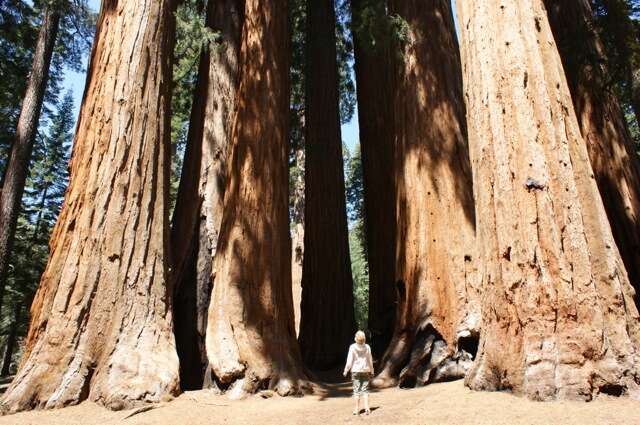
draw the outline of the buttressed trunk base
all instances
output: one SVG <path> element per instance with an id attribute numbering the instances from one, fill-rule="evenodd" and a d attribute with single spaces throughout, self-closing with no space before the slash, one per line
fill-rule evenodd
<path id="1" fill-rule="evenodd" d="M 70 183 L 63 207 L 51 238 L 51 253 L 31 310 L 32 316 L 24 357 L 18 373 L 2 402 L 4 408 L 13 411 L 26 409 L 62 407 L 89 399 L 113 409 L 126 408 L 138 402 L 158 402 L 178 393 L 178 360 L 172 331 L 171 294 L 167 288 L 166 269 L 168 158 L 170 139 L 171 55 L 174 39 L 173 4 L 170 0 L 142 3 L 133 0 L 103 1 L 75 140 Z"/>

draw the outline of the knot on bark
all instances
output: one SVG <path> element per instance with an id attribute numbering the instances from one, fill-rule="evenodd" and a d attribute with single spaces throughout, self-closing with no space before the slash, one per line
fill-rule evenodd
<path id="1" fill-rule="evenodd" d="M 538 181 L 531 177 L 528 177 L 525 183 L 525 187 L 528 189 L 526 190 L 530 192 L 533 190 L 542 190 L 547 186 L 543 183 Z"/>

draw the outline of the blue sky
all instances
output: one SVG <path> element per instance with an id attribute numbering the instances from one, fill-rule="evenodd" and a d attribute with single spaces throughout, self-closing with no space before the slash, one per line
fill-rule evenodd
<path id="1" fill-rule="evenodd" d="M 79 107 L 81 102 L 85 84 L 86 73 L 80 73 L 68 71 L 65 77 L 64 86 L 67 88 L 72 90 L 74 98 L 74 103 L 77 115 L 79 111 Z M 358 115 L 356 111 L 351 121 L 342 126 L 342 136 L 343 140 L 351 152 L 352 152 L 359 139 Z M 99 0 L 89 0 L 89 5 L 93 10 L 97 12 L 99 8 L 100 2 Z M 454 20 L 456 19 L 455 8 L 456 0 L 452 0 L 452 2 L 454 13 Z M 456 29 L 458 28 L 456 20 Z M 86 67 L 86 58 L 85 60 L 85 69 Z"/>

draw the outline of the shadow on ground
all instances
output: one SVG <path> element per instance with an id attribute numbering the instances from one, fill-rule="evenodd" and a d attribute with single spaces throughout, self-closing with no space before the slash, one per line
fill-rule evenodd
<path id="1" fill-rule="evenodd" d="M 314 394 L 318 396 L 318 401 L 324 401 L 333 398 L 347 398 L 352 397 L 352 382 L 350 376 L 344 377 L 341 370 L 331 370 L 329 371 L 307 371 L 307 374 L 314 383 Z M 378 390 L 369 386 L 369 393 L 376 393 Z M 372 411 L 379 407 L 371 407 Z"/>

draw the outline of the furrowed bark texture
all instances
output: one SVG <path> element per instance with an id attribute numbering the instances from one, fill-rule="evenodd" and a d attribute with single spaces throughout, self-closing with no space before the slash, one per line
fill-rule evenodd
<path id="1" fill-rule="evenodd" d="M 166 278 L 167 179 L 170 125 L 171 64 L 174 30 L 172 1 L 141 3 L 129 0 L 103 2 L 75 139 L 70 182 L 64 204 L 50 241 L 51 253 L 31 310 L 32 318 L 24 355 L 18 374 L 2 401 L 4 408 L 13 411 L 34 408 L 56 408 L 89 399 L 113 409 L 125 408 L 137 402 L 157 402 L 178 392 L 178 362 L 172 330 L 171 300 Z"/>
<path id="2" fill-rule="evenodd" d="M 471 364 L 474 350 L 465 351 L 462 346 L 466 340 L 478 335 L 479 313 L 476 276 L 473 258 L 475 254 L 473 187 L 466 137 L 465 109 L 462 94 L 461 65 L 450 5 L 447 0 L 409 1 L 390 2 L 390 12 L 401 16 L 409 25 L 408 39 L 397 65 L 397 81 L 394 100 L 395 143 L 396 241 L 396 278 L 398 293 L 398 305 L 394 335 L 382 362 L 382 370 L 374 383 L 379 386 L 397 384 L 408 387 L 463 377 Z"/>
<path id="3" fill-rule="evenodd" d="M 202 389 L 208 363 L 205 346 L 208 310 L 213 282 L 212 267 L 222 218 L 224 194 L 227 178 L 227 163 L 238 78 L 238 59 L 243 9 L 243 2 L 239 0 L 226 0 L 221 2 L 208 2 L 207 27 L 220 33 L 220 39 L 210 45 L 202 54 L 194 98 L 184 163 L 172 226 L 171 237 L 173 252 L 175 299 L 174 303 L 176 340 L 180 362 L 181 385 L 183 389 Z"/>
<path id="4" fill-rule="evenodd" d="M 311 369 L 326 370 L 336 367 L 344 362 L 345 351 L 351 343 L 355 329 L 353 290 L 349 251 L 341 136 L 338 103 L 338 78 L 337 69 L 334 0 L 307 0 L 306 76 L 305 141 L 305 205 L 304 254 L 302 276 L 302 293 L 300 335 L 300 347 L 305 365 Z"/>
<path id="5" fill-rule="evenodd" d="M 640 287 L 640 162 L 636 153 L 636 148 L 627 127 L 624 115 L 615 94 L 609 85 L 609 76 L 604 64 L 605 58 L 602 45 L 593 27 L 591 6 L 587 0 L 545 0 L 550 22 L 561 56 L 582 135 L 586 144 L 593 170 L 614 236 L 630 280 L 636 291 L 636 306 Z"/>
<path id="6" fill-rule="evenodd" d="M 369 273 L 369 310 L 368 327 L 371 334 L 371 344 L 374 357 L 380 358 L 388 346 L 393 333 L 396 307 L 395 270 L 395 196 L 392 159 L 394 155 L 392 85 L 391 52 L 381 30 L 375 35 L 378 39 L 375 46 L 371 45 L 370 34 L 362 33 L 361 26 L 364 11 L 374 12 L 378 21 L 385 19 L 385 2 L 381 0 L 374 2 L 366 2 L 362 0 L 351 0 L 354 44 L 355 74 L 357 85 L 358 117 L 360 136 L 364 186 L 365 219 Z"/>
<path id="7" fill-rule="evenodd" d="M 15 139 L 12 146 L 0 193 L 0 300 L 3 299 L 6 282 L 6 276 L 14 240 L 16 227 L 33 147 L 36 135 L 46 88 L 48 81 L 51 61 L 59 27 L 59 13 L 50 7 L 45 7 L 44 14 L 35 49 L 31 71 L 18 122 Z"/>
<path id="8" fill-rule="evenodd" d="M 236 98 L 237 106 L 233 127 L 228 186 L 225 194 L 224 209 L 218 245 L 213 265 L 214 281 L 206 338 L 207 353 L 215 378 L 222 387 L 228 387 L 231 396 L 236 397 L 264 388 L 275 389 L 281 396 L 299 392 L 304 382 L 299 349 L 295 337 L 291 283 L 291 250 L 288 221 L 288 137 L 287 124 L 289 95 L 288 76 L 287 1 L 246 0 L 239 66 L 240 82 Z"/>
<path id="9" fill-rule="evenodd" d="M 539 400 L 562 398 L 590 399 L 599 392 L 614 394 L 635 391 L 639 376 L 637 344 L 639 332 L 638 314 L 633 301 L 633 291 L 614 241 L 573 107 L 567 83 L 542 0 L 524 0 L 516 2 L 487 2 L 483 0 L 458 1 L 469 128 L 469 140 L 474 179 L 480 260 L 483 264 L 482 289 L 482 323 L 478 355 L 465 383 L 475 390 L 508 390 Z"/>

